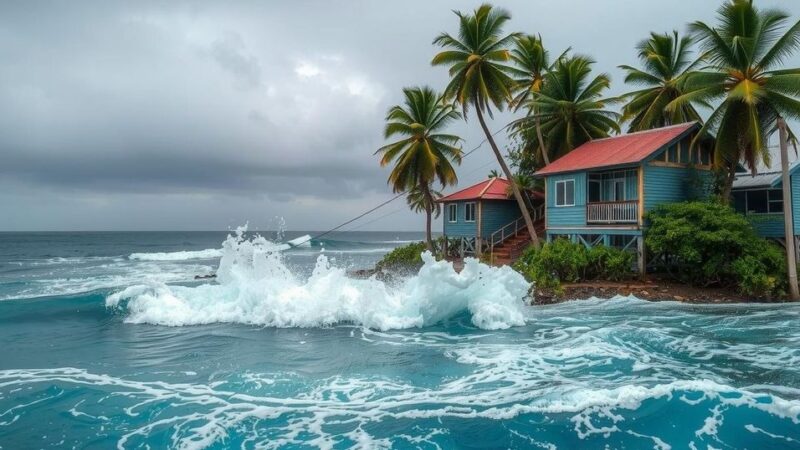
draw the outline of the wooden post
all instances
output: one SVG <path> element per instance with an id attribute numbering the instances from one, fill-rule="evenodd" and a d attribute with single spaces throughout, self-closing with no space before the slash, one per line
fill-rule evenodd
<path id="1" fill-rule="evenodd" d="M 482 235 L 481 231 L 482 227 L 482 201 L 479 200 L 477 203 L 477 222 L 475 249 L 476 257 L 480 257 L 482 250 Z"/>
<path id="2" fill-rule="evenodd" d="M 644 219 L 643 221 L 644 211 L 644 163 L 641 164 L 638 169 L 638 216 L 638 224 L 641 228 L 644 224 Z"/>
<path id="3" fill-rule="evenodd" d="M 644 237 L 641 235 L 636 237 L 637 241 L 638 270 L 642 279 L 644 279 L 646 275 L 646 263 L 645 252 Z"/>
<path id="4" fill-rule="evenodd" d="M 783 200 L 785 245 L 786 251 L 788 276 L 790 292 L 790 298 L 795 301 L 800 300 L 800 292 L 798 288 L 796 261 L 794 232 L 792 218 L 792 209 L 791 184 L 788 167 L 788 136 L 786 124 L 782 117 L 778 117 L 777 122 L 779 130 L 781 158 Z"/>

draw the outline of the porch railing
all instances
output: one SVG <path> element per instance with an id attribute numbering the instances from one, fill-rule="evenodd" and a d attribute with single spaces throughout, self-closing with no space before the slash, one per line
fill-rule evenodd
<path id="1" fill-rule="evenodd" d="M 638 200 L 630 201 L 602 202 L 587 203 L 587 223 L 613 224 L 628 223 L 638 223 L 639 215 Z"/>

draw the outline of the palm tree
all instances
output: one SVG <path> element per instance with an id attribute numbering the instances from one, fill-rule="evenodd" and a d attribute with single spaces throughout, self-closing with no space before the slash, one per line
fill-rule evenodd
<path id="1" fill-rule="evenodd" d="M 407 204 L 412 211 L 419 213 L 427 213 L 430 208 L 433 218 L 438 218 L 441 213 L 441 206 L 436 200 L 442 197 L 442 193 L 434 189 L 429 184 L 428 188 L 428 192 L 426 192 L 418 186 L 415 186 L 407 192 L 407 196 L 406 198 Z"/>
<path id="2" fill-rule="evenodd" d="M 691 103 L 685 103 L 680 107 L 667 112 L 666 106 L 684 93 L 683 84 L 700 59 L 692 61 L 690 48 L 694 39 L 690 36 L 679 37 L 678 32 L 674 30 L 672 34 L 663 34 L 651 33 L 650 38 L 637 44 L 638 56 L 643 69 L 639 69 L 626 65 L 618 66 L 626 72 L 625 82 L 641 86 L 642 89 L 629 92 L 621 97 L 627 101 L 622 110 L 622 122 L 630 121 L 629 132 L 639 131 L 692 121 L 700 121 L 700 116 Z"/>
<path id="3" fill-rule="evenodd" d="M 503 26 L 510 18 L 510 14 L 502 9 L 496 9 L 486 3 L 474 10 L 472 14 L 455 12 L 459 19 L 458 39 L 447 33 L 441 33 L 432 43 L 445 49 L 432 58 L 432 65 L 448 65 L 451 79 L 444 92 L 446 98 L 455 100 L 462 108 L 465 118 L 470 107 L 474 107 L 479 122 L 506 178 L 513 181 L 512 174 L 502 155 L 484 118 L 484 113 L 492 115 L 491 106 L 501 110 L 511 101 L 514 84 L 510 69 L 506 64 L 511 58 L 509 47 L 518 34 L 503 35 Z M 513 192 L 524 219 L 534 245 L 539 247 L 539 240 L 520 189 L 512 183 Z"/>
<path id="4" fill-rule="evenodd" d="M 698 136 L 716 131 L 716 140 L 714 145 L 715 163 L 728 171 L 722 193 L 724 199 L 729 200 L 737 166 L 742 161 L 755 173 L 759 160 L 769 163 L 769 153 L 767 149 L 767 137 L 775 132 L 780 118 L 800 119 L 800 69 L 780 69 L 780 64 L 800 46 L 800 20 L 782 32 L 789 17 L 786 13 L 776 10 L 758 10 L 751 0 L 732 0 L 718 9 L 719 26 L 714 27 L 699 21 L 689 25 L 703 49 L 705 66 L 687 78 L 685 93 L 674 100 L 667 107 L 669 113 L 691 103 L 718 103 L 701 130 Z M 794 136 L 789 132 L 789 138 L 795 142 Z"/>
<path id="5" fill-rule="evenodd" d="M 422 204 L 426 214 L 426 236 L 428 249 L 434 251 L 431 231 L 432 215 L 436 205 L 431 185 L 437 180 L 442 186 L 457 184 L 457 177 L 453 164 L 460 164 L 463 150 L 455 145 L 461 140 L 458 136 L 442 133 L 443 130 L 451 121 L 461 119 L 460 113 L 429 87 L 416 87 L 403 89 L 405 98 L 404 105 L 396 105 L 389 109 L 386 118 L 385 137 L 402 136 L 400 140 L 379 148 L 375 153 L 381 155 L 381 167 L 395 161 L 395 165 L 389 175 L 388 182 L 396 193 L 406 191 L 415 196 L 422 195 L 425 199 Z"/>
<path id="6" fill-rule="evenodd" d="M 603 99 L 603 93 L 610 85 L 610 77 L 606 74 L 601 74 L 591 78 L 591 66 L 595 63 L 591 58 L 584 56 L 574 56 L 560 59 L 546 76 L 541 92 L 526 103 L 530 110 L 538 110 L 541 118 L 541 127 L 547 147 L 553 157 L 563 156 L 582 144 L 594 139 L 608 137 L 611 132 L 619 133 L 618 113 L 605 109 L 614 99 Z M 511 123 L 511 129 L 525 139 L 535 124 L 534 118 L 528 116 Z"/>
<path id="7" fill-rule="evenodd" d="M 515 64 L 510 69 L 514 78 L 514 88 L 517 92 L 511 103 L 516 110 L 541 91 L 546 74 L 553 68 L 549 58 L 549 53 L 543 46 L 541 36 L 527 35 L 520 35 L 515 39 L 514 47 L 511 52 L 511 58 Z M 536 153 L 540 156 L 545 166 L 550 163 L 541 129 L 540 118 L 536 110 L 529 110 L 528 115 L 534 117 L 536 135 L 538 146 Z M 566 49 L 558 59 L 563 58 L 570 49 Z"/>
<path id="8" fill-rule="evenodd" d="M 491 169 L 488 174 L 488 178 L 498 178 L 499 176 L 499 174 L 497 170 L 495 169 Z"/>

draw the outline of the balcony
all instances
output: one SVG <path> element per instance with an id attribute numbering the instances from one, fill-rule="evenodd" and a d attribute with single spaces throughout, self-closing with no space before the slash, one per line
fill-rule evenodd
<path id="1" fill-rule="evenodd" d="M 587 224 L 637 224 L 639 219 L 639 209 L 638 200 L 624 201 L 592 202 L 587 204 Z"/>

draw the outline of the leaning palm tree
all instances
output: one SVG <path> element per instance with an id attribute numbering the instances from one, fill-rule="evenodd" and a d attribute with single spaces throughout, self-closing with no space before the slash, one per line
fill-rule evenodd
<path id="1" fill-rule="evenodd" d="M 637 46 L 641 69 L 626 65 L 618 66 L 626 72 L 625 82 L 643 87 L 641 89 L 630 92 L 621 96 L 627 101 L 622 110 L 622 122 L 630 122 L 628 129 L 629 133 L 692 121 L 700 121 L 700 116 L 692 104 L 687 102 L 680 107 L 667 111 L 666 106 L 684 93 L 684 82 L 701 59 L 691 60 L 691 46 L 694 39 L 690 36 L 679 37 L 678 32 L 674 30 L 672 34 L 663 34 L 651 33 L 650 38 L 641 42 Z"/>
<path id="2" fill-rule="evenodd" d="M 719 26 L 713 27 L 703 22 L 695 22 L 689 25 L 703 48 L 705 66 L 687 78 L 686 92 L 667 105 L 667 110 L 672 112 L 691 103 L 718 103 L 697 136 L 717 132 L 714 147 L 715 163 L 728 171 L 722 191 L 723 198 L 729 200 L 735 173 L 741 161 L 755 173 L 759 161 L 770 163 L 766 137 L 774 133 L 781 118 L 800 119 L 800 69 L 780 69 L 781 63 L 800 47 L 800 20 L 783 31 L 789 17 L 786 13 L 776 10 L 758 10 L 751 0 L 732 0 L 718 9 Z"/>
<path id="3" fill-rule="evenodd" d="M 432 65 L 449 65 L 450 81 L 445 90 L 446 99 L 454 99 L 461 107 L 466 118 L 469 108 L 474 108 L 479 122 L 506 178 L 512 181 L 512 174 L 502 155 L 484 118 L 484 113 L 492 114 L 491 107 L 501 110 L 511 101 L 514 83 L 508 63 L 512 57 L 508 48 L 518 34 L 503 35 L 503 26 L 510 18 L 510 14 L 504 10 L 494 8 L 490 5 L 484 4 L 474 10 L 472 14 L 455 12 L 459 19 L 458 39 L 447 33 L 440 34 L 432 43 L 446 49 L 432 58 Z M 539 247 L 539 240 L 520 188 L 512 183 L 513 193 L 523 216 L 534 245 Z"/>
<path id="4" fill-rule="evenodd" d="M 573 56 L 560 59 L 546 77 L 541 92 L 526 103 L 530 110 L 537 110 L 541 119 L 541 127 L 547 147 L 553 157 L 563 156 L 582 144 L 594 139 L 608 137 L 612 131 L 618 134 L 620 130 L 617 121 L 619 114 L 606 108 L 615 100 L 603 98 L 603 94 L 610 87 L 610 77 L 603 73 L 592 78 L 591 67 L 595 62 L 586 56 Z M 534 117 L 528 116 L 511 123 L 512 132 L 517 133 L 525 140 L 530 135 L 530 131 L 535 125 Z"/>
<path id="5" fill-rule="evenodd" d="M 431 231 L 432 217 L 436 204 L 431 185 L 437 181 L 443 186 L 453 185 L 457 183 L 457 177 L 453 164 L 460 164 L 462 156 L 462 149 L 456 146 L 461 139 L 457 136 L 443 133 L 444 128 L 451 122 L 461 118 L 460 113 L 429 87 L 417 87 L 403 89 L 405 98 L 404 105 L 396 105 L 389 109 L 386 118 L 385 137 L 402 136 L 400 140 L 384 146 L 375 152 L 381 155 L 381 167 L 394 161 L 395 165 L 389 175 L 388 182 L 392 187 L 394 192 L 406 191 L 424 197 L 423 207 L 426 213 L 426 237 L 428 249 L 434 251 Z"/>
<path id="6" fill-rule="evenodd" d="M 514 88 L 516 94 L 511 103 L 516 110 L 541 91 L 546 74 L 552 69 L 548 51 L 543 46 L 541 36 L 527 35 L 520 35 L 515 40 L 511 55 L 514 65 L 510 68 L 512 76 L 514 76 Z M 534 117 L 535 125 L 535 130 L 538 146 L 535 154 L 539 155 L 544 165 L 548 165 L 550 162 L 541 129 L 540 118 L 536 110 L 529 110 L 528 115 Z M 570 51 L 567 49 L 558 59 L 562 58 Z"/>

